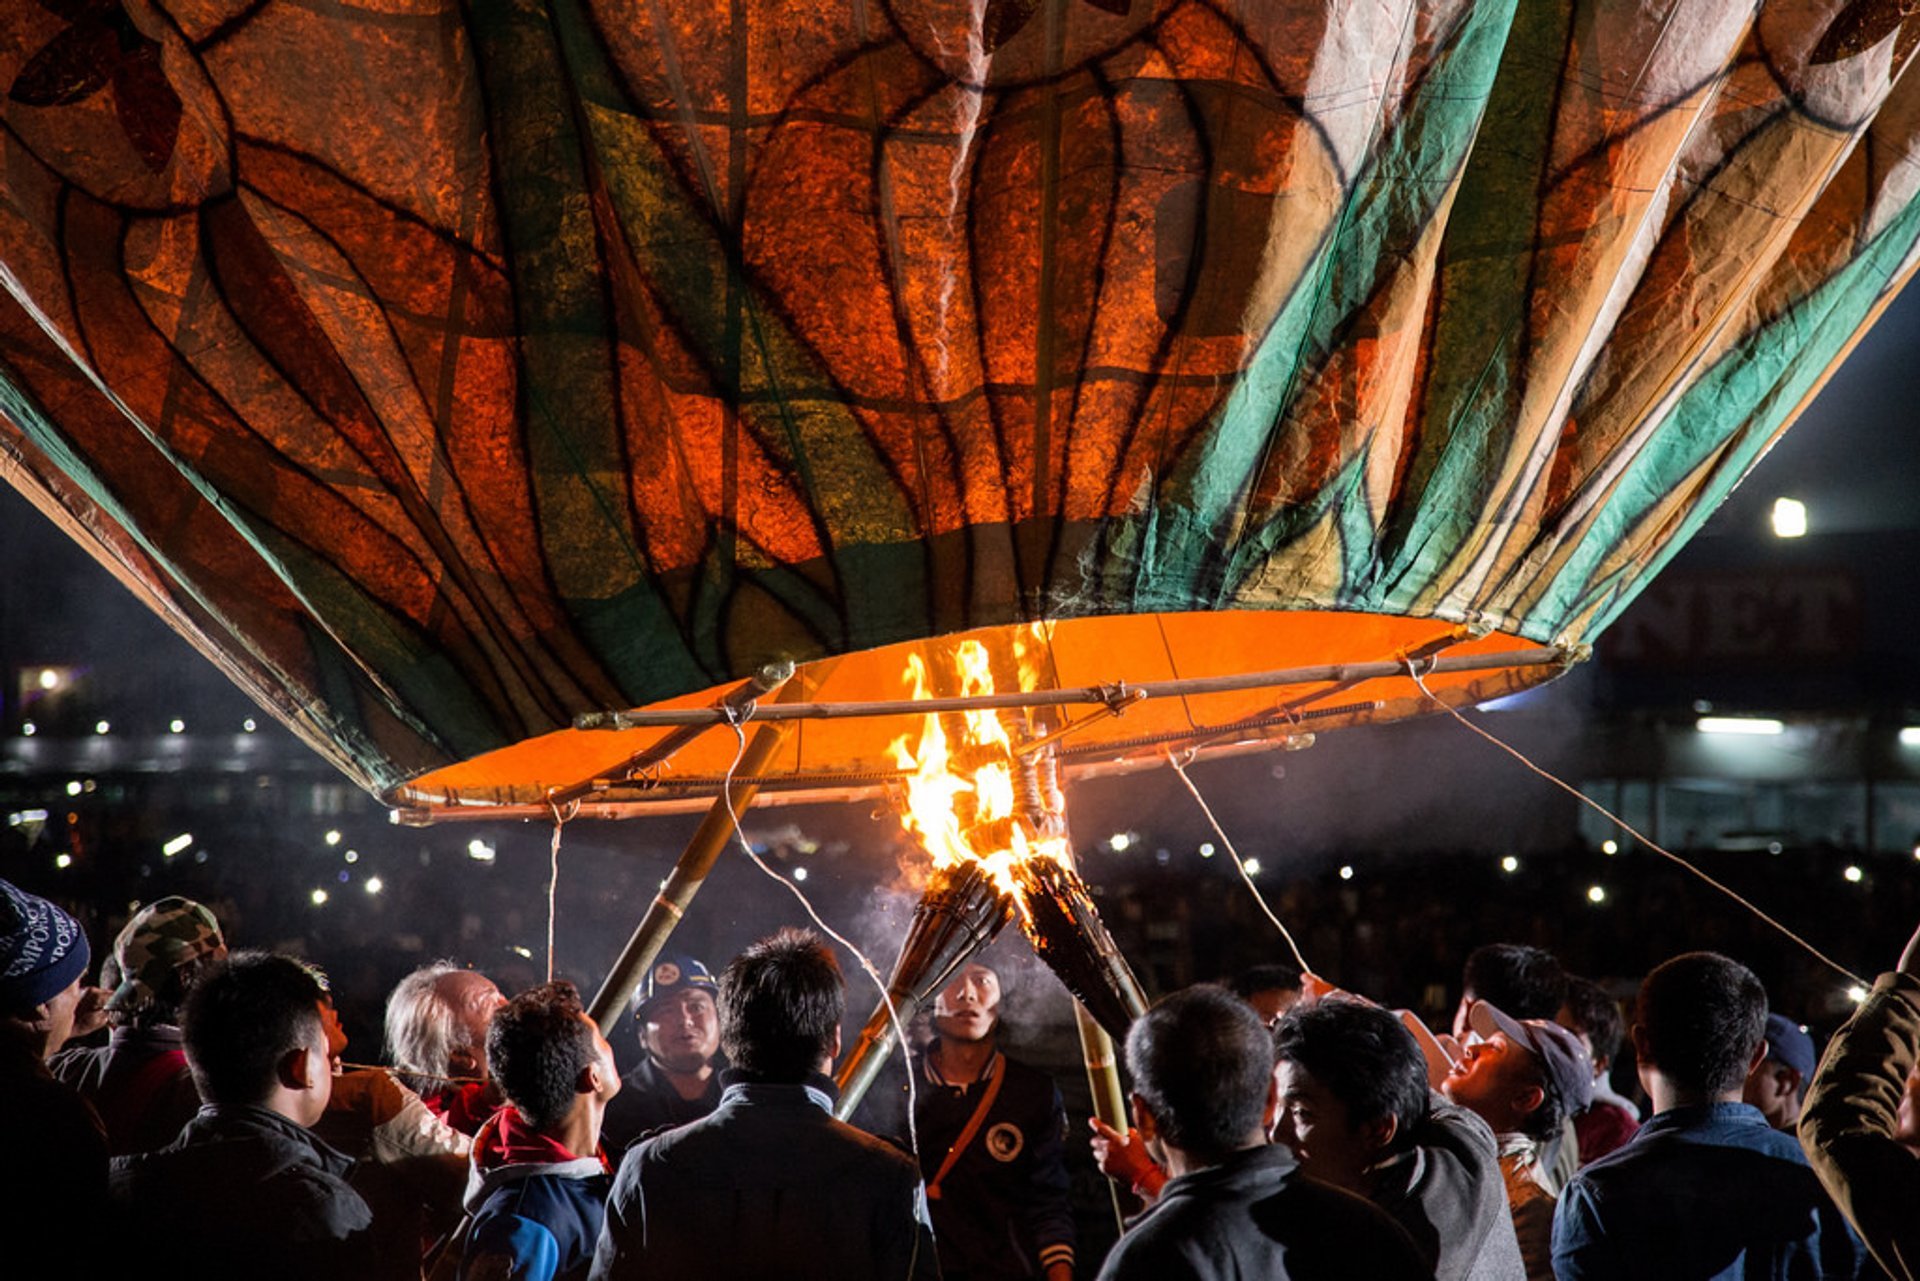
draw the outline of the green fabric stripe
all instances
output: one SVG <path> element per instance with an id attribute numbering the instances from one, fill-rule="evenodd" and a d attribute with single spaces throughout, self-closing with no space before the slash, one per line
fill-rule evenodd
<path id="1" fill-rule="evenodd" d="M 1585 633 L 1589 639 L 1608 627 L 1721 504 L 1760 457 L 1768 442 L 1866 321 L 1920 237 L 1920 198 L 1915 198 L 1846 267 L 1721 358 L 1683 397 L 1631 465 L 1553 584 L 1521 623 L 1526 635 L 1551 639 L 1566 623 L 1610 596 Z M 1705 492 L 1691 505 L 1675 535 L 1622 576 L 1592 581 L 1597 566 L 1631 538 L 1644 516 L 1690 472 L 1729 441 L 1733 446 L 1719 463 Z"/>

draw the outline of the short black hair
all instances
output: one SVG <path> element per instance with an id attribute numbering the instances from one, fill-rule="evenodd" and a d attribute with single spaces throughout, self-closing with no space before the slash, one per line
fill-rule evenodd
<path id="1" fill-rule="evenodd" d="M 755 943 L 732 960 L 720 979 L 718 1003 L 722 1049 L 735 1070 L 770 1082 L 797 1083 L 806 1080 L 832 1051 L 845 1006 L 844 982 L 836 959 L 819 936 L 808 930 L 785 928 Z"/>
<path id="2" fill-rule="evenodd" d="M 1126 1037 L 1126 1058 L 1136 1094 L 1146 1103 L 1167 1142 L 1206 1161 L 1217 1162 L 1243 1147 L 1249 1135 L 1259 1133 L 1273 1078 L 1274 1054 L 1272 1036 L 1246 1001 L 1219 986 L 1201 985 L 1182 990 L 1160 1000 L 1133 1024 Z"/>
<path id="3" fill-rule="evenodd" d="M 1678 1087 L 1708 1096 L 1723 1095 L 1741 1088 L 1764 1034 L 1769 998 L 1752 970 L 1724 955 L 1704 951 L 1682 954 L 1656 967 L 1643 982 L 1636 1003 L 1636 1022 L 1645 1029 L 1645 1059 Z"/>
<path id="4" fill-rule="evenodd" d="M 206 1102 L 234 1106 L 259 1104 L 271 1094 L 279 1078 L 279 1064 L 286 1054 L 326 1040 L 319 1006 L 326 995 L 311 969 L 291 957 L 256 951 L 237 952 L 203 974 L 188 993 L 183 1014 L 183 1042 L 195 1086 Z"/>
<path id="5" fill-rule="evenodd" d="M 1295 1063 L 1335 1095 L 1347 1109 L 1349 1124 L 1356 1128 L 1391 1115 L 1397 1120 L 1392 1150 L 1411 1146 L 1413 1129 L 1426 1120 L 1431 1108 L 1427 1064 L 1417 1042 L 1397 1017 L 1383 1009 L 1351 999 L 1329 998 L 1295 1008 L 1282 1018 L 1273 1033 L 1278 1061 Z"/>
<path id="6" fill-rule="evenodd" d="M 1572 1027 L 1588 1037 L 1594 1062 L 1611 1064 L 1617 1055 L 1624 1036 L 1624 1020 L 1619 1002 L 1597 983 L 1584 977 L 1569 976 L 1565 1008 Z"/>
<path id="7" fill-rule="evenodd" d="M 577 988 L 568 981 L 553 981 L 528 989 L 494 1012 L 487 1031 L 486 1051 L 490 1074 L 508 1100 L 532 1128 L 543 1131 L 562 1123 L 577 1097 L 580 1074 L 599 1057 L 592 1026 L 582 1017 L 585 1012 Z"/>
<path id="8" fill-rule="evenodd" d="M 1519 1132 L 1537 1141 L 1546 1141 L 1560 1134 L 1567 1118 L 1567 1104 L 1556 1089 L 1552 1078 L 1539 1056 L 1529 1053 L 1535 1067 L 1536 1082 L 1542 1090 L 1542 1100 L 1520 1123 Z"/>
<path id="9" fill-rule="evenodd" d="M 1567 976 L 1559 961 L 1546 950 L 1526 945 L 1501 943 L 1482 946 L 1468 955 L 1463 974 L 1463 986 L 1475 999 L 1487 1001 L 1514 1019 L 1554 1019 L 1563 1004 L 1567 988 Z"/>
<path id="10" fill-rule="evenodd" d="M 1259 992 L 1280 989 L 1298 992 L 1302 986 L 1301 973 L 1292 967 L 1280 964 L 1263 964 L 1248 968 L 1235 975 L 1229 985 L 1232 992 L 1246 1001 Z"/>

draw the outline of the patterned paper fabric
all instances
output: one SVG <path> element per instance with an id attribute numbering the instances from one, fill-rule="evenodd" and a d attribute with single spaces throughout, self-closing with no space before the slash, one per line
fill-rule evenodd
<path id="1" fill-rule="evenodd" d="M 1018 621 L 1244 609 L 1472 621 L 1535 643 L 1591 642 L 1773 442 L 1909 274 L 1920 234 L 1920 81 L 1905 74 L 1919 28 L 1897 3 L 1556 0 L 469 0 L 17 0 L 0 37 L 0 470 L 349 775 L 375 790 L 562 728 L 575 712 L 649 704 L 737 678 L 774 655 L 804 660 Z M 1335 628 L 1320 661 L 1382 657 L 1343 651 Z"/>

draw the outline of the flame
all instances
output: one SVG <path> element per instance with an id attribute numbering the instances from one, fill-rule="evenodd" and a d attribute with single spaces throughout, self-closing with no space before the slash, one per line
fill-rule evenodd
<path id="1" fill-rule="evenodd" d="M 903 823 L 929 853 L 936 872 L 975 863 L 1000 891 L 1027 910 L 1013 867 L 1030 859 L 1043 858 L 1071 866 L 1067 838 L 1043 833 L 1035 828 L 1035 815 L 1020 812 L 1015 746 L 1001 713 L 974 709 L 950 718 L 927 715 L 916 747 L 905 734 L 889 748 L 895 764 L 907 773 Z M 980 640 L 966 640 L 952 651 L 958 691 L 963 698 L 989 694 L 995 690 L 990 651 Z M 1023 629 L 1014 651 L 1023 675 L 1030 673 L 1045 634 L 1043 624 Z M 918 653 L 909 657 L 906 679 L 916 699 L 933 694 L 927 662 Z M 950 740 L 945 721 L 960 726 L 959 741 Z"/>

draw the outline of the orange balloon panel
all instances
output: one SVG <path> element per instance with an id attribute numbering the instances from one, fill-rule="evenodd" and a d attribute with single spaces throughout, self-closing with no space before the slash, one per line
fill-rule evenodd
<path id="1" fill-rule="evenodd" d="M 552 791 L 572 793 L 591 780 L 594 787 L 579 797 L 584 807 L 705 808 L 748 739 L 773 723 L 786 727 L 784 741 L 755 781 L 763 784 L 760 803 L 884 792 L 898 776 L 892 743 L 919 739 L 922 715 L 847 716 L 860 705 L 912 698 L 909 660 L 918 653 L 934 673 L 935 697 L 958 693 L 938 686 L 961 642 L 979 640 L 994 658 L 995 689 L 1099 689 L 1335 665 L 1443 646 L 1448 658 L 1522 654 L 1548 658 L 1554 650 L 1498 632 L 1472 638 L 1445 624 L 1387 616 L 1305 611 L 1290 614 L 1183 613 L 1068 620 L 1047 626 L 1037 645 L 1028 626 L 981 629 L 929 641 L 898 644 L 802 665 L 787 686 L 764 702 L 799 701 L 833 709 L 831 718 L 747 722 L 739 736 L 727 725 L 712 726 L 665 764 L 630 779 L 624 766 L 663 738 L 668 729 L 568 730 L 544 735 L 416 779 L 387 798 L 403 808 L 520 805 L 543 806 Z M 1414 714 L 1434 707 L 1406 675 L 1336 682 L 1325 680 L 1142 699 L 1109 716 L 1098 701 L 1002 715 L 1038 733 L 1068 726 L 1056 749 L 1068 778 L 1161 763 L 1168 750 L 1219 752 L 1274 743 L 1338 726 Z M 1557 676 L 1563 667 L 1548 663 L 1427 674 L 1422 679 L 1440 700 L 1455 706 L 1510 694 Z M 728 687 L 655 704 L 651 710 L 709 707 Z M 1022 669 L 1016 654 L 1024 645 L 1034 656 Z"/>

